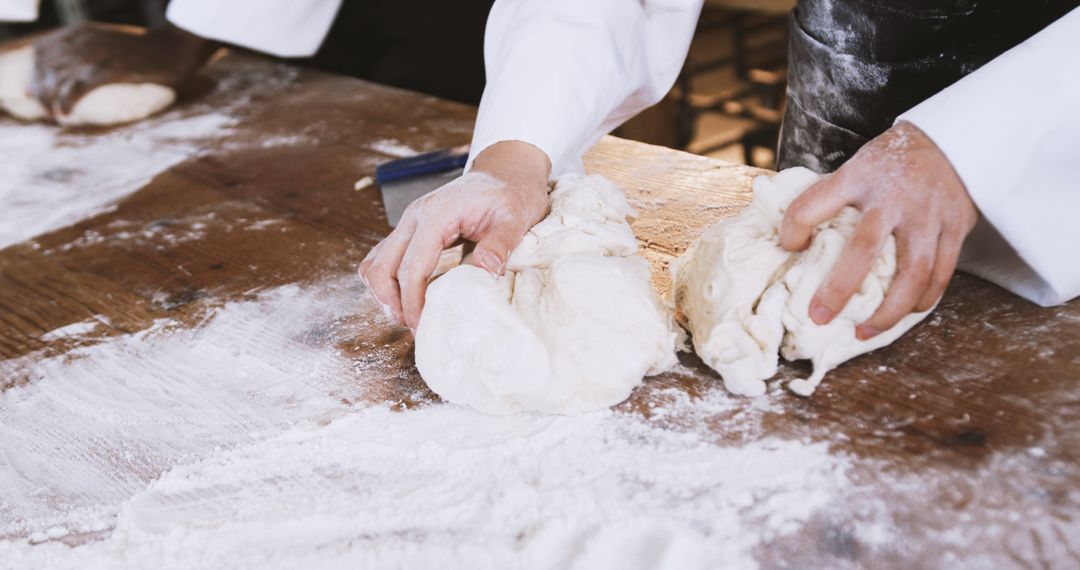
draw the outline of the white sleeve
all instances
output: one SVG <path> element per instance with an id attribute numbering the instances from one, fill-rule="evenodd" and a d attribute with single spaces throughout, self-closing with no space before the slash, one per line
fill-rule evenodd
<path id="1" fill-rule="evenodd" d="M 39 0 L 0 0 L 0 22 L 29 22 L 37 20 L 38 14 Z"/>
<path id="2" fill-rule="evenodd" d="M 1028 40 L 901 116 L 923 130 L 949 158 L 981 213 L 980 224 L 965 243 L 960 267 L 1043 306 L 1057 305 L 1080 295 L 1080 146 L 1080 69 L 1075 61 L 1080 51 L 1080 9 L 1076 9 Z"/>
<path id="3" fill-rule="evenodd" d="M 568 172 L 583 171 L 581 156 L 605 134 L 640 111 L 659 101 L 670 89 L 683 65 L 701 8 L 701 0 L 497 0 L 488 18 L 485 42 L 487 80 L 474 133 L 470 160 L 493 143 L 510 140 L 527 142 L 543 150 L 552 162 L 552 178 Z"/>
<path id="4" fill-rule="evenodd" d="M 232 44 L 281 57 L 307 57 L 315 54 L 328 33 L 341 4 L 341 0 L 171 0 L 166 17 L 175 25 L 201 37 Z"/>

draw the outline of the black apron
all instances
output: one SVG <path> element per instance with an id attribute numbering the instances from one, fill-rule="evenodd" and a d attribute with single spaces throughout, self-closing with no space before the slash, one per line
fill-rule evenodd
<path id="1" fill-rule="evenodd" d="M 306 63 L 314 67 L 387 85 L 409 89 L 460 102 L 478 104 L 485 84 L 483 48 L 486 20 L 494 0 L 344 0 L 332 27 L 316 56 Z"/>
<path id="2" fill-rule="evenodd" d="M 1080 0 L 800 0 L 791 17 L 788 101 L 783 123 L 777 161 L 779 169 L 802 165 L 823 174 L 835 170 L 871 139 L 890 128 L 896 117 L 1033 35 L 1079 5 Z"/>

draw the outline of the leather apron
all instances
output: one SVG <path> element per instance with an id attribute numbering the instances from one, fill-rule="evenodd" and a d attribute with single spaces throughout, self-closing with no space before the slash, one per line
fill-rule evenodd
<path id="1" fill-rule="evenodd" d="M 1033 35 L 1080 4 L 1080 0 L 801 0 L 791 15 L 788 101 L 783 123 L 777 161 L 779 169 L 801 165 L 821 173 L 833 172 L 871 139 L 888 129 L 898 116 Z"/>

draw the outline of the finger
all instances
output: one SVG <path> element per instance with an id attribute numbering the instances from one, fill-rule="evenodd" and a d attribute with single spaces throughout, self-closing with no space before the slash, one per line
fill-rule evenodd
<path id="1" fill-rule="evenodd" d="M 526 229 L 520 227 L 516 224 L 495 224 L 477 241 L 475 249 L 467 262 L 482 268 L 496 275 L 503 275 L 511 253 L 520 243 L 525 233 Z"/>
<path id="2" fill-rule="evenodd" d="M 838 215 L 850 202 L 849 193 L 841 176 L 837 173 L 830 176 L 813 185 L 792 202 L 785 213 L 778 232 L 781 246 L 790 251 L 801 251 L 809 245 L 814 228 Z"/>
<path id="3" fill-rule="evenodd" d="M 856 333 L 859 340 L 866 340 L 892 328 L 903 318 L 912 312 L 917 304 L 929 288 L 937 251 L 938 231 L 934 231 L 919 235 L 905 232 L 897 236 L 897 251 L 898 265 L 897 272 L 882 303 L 869 319 L 857 327 Z"/>
<path id="4" fill-rule="evenodd" d="M 423 308 L 428 281 L 436 267 L 440 254 L 444 248 L 457 239 L 457 235 L 447 236 L 447 230 L 439 224 L 428 223 L 417 230 L 407 248 L 397 272 L 397 280 L 400 286 L 402 311 L 405 323 L 413 332 L 417 328 Z"/>
<path id="5" fill-rule="evenodd" d="M 949 284 L 957 266 L 963 242 L 962 234 L 947 230 L 940 236 L 937 246 L 936 260 L 928 288 L 916 306 L 916 311 L 921 312 L 929 310 L 940 300 Z"/>
<path id="6" fill-rule="evenodd" d="M 891 226 L 885 224 L 879 210 L 871 210 L 863 215 L 855 230 L 854 234 L 844 248 L 827 278 L 816 293 L 810 305 L 809 315 L 816 324 L 825 324 L 831 321 L 846 305 L 851 296 L 858 291 L 892 230 Z"/>
<path id="7" fill-rule="evenodd" d="M 370 291 L 390 319 L 399 324 L 404 324 L 401 303 L 400 289 L 397 279 L 398 270 L 415 228 L 415 222 L 401 223 L 393 232 L 371 251 L 361 264 L 360 269 L 361 276 Z"/>

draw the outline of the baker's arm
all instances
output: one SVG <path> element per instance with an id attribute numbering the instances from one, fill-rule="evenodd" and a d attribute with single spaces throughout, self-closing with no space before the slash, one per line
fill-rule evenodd
<path id="1" fill-rule="evenodd" d="M 166 16 L 173 24 L 198 36 L 247 48 L 281 57 L 309 57 L 317 52 L 329 30 L 340 7 L 342 0 L 171 0 Z"/>
<path id="2" fill-rule="evenodd" d="M 38 0 L 0 0 L 0 22 L 28 22 L 35 21 L 38 16 Z"/>
<path id="3" fill-rule="evenodd" d="M 672 86 L 684 62 L 703 0 L 498 0 L 489 15 L 485 40 L 486 85 L 473 137 L 472 158 L 498 141 L 519 140 L 534 145 L 550 157 L 552 179 L 564 173 L 582 170 L 581 157 L 602 136 L 642 110 L 658 102 Z"/>
<path id="4" fill-rule="evenodd" d="M 924 131 L 948 158 L 981 213 L 980 223 L 965 242 L 959 268 L 998 284 L 1015 293 L 1044 306 L 1059 304 L 1080 295 L 1080 256 L 1075 249 L 1080 242 L 1080 79 L 1075 60 L 1080 51 L 1080 9 L 1076 9 L 1033 37 L 901 116 Z"/>
<path id="5" fill-rule="evenodd" d="M 488 79 L 473 139 L 469 170 L 464 176 L 411 204 L 393 232 L 367 255 L 360 267 L 361 277 L 392 318 L 415 329 L 422 310 L 427 283 L 441 251 L 460 238 L 477 244 L 467 261 L 498 275 L 504 272 L 510 254 L 527 230 L 547 213 L 547 179 L 582 169 L 581 155 L 609 130 L 665 95 L 682 66 L 700 10 L 701 0 L 498 0 L 490 13 L 484 42 Z"/>

